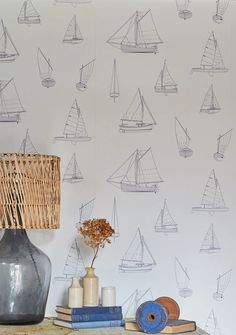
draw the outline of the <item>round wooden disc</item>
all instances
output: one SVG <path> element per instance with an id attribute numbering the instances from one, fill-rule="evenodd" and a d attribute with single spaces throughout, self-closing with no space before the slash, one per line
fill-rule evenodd
<path id="1" fill-rule="evenodd" d="M 158 298 L 155 301 L 160 304 L 164 306 L 166 308 L 168 316 L 168 319 L 173 320 L 175 320 L 179 319 L 180 313 L 180 309 L 178 303 L 173 299 L 169 297 L 163 296 Z"/>

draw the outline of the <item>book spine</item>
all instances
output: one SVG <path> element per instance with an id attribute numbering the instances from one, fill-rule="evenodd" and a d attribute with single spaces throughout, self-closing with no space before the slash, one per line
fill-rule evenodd
<path id="1" fill-rule="evenodd" d="M 97 321 L 101 321 L 118 320 L 122 320 L 122 313 L 107 313 L 103 314 L 99 313 L 97 314 L 87 314 L 71 315 L 71 321 L 74 322 L 80 322 Z M 58 314 L 57 318 L 60 320 L 66 320 Z"/>
<path id="2" fill-rule="evenodd" d="M 113 320 L 111 321 L 103 321 L 85 322 L 73 322 L 71 323 L 72 327 L 72 329 L 81 329 L 94 328 L 98 328 L 115 327 L 120 327 L 124 325 L 124 321 L 122 320 Z"/>
<path id="3" fill-rule="evenodd" d="M 121 306 L 105 307 L 91 307 L 73 308 L 63 312 L 61 311 L 59 305 L 57 310 L 56 308 L 56 312 L 57 312 L 74 315 L 83 314 L 97 314 L 102 313 L 100 314 L 108 313 L 106 314 L 118 313 L 122 313 L 122 308 Z"/>

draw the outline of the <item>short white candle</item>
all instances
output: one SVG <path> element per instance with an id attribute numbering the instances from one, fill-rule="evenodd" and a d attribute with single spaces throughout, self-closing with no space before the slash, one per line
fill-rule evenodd
<path id="1" fill-rule="evenodd" d="M 106 307 L 111 306 L 116 306 L 116 288 L 114 287 L 102 287 L 101 294 L 102 302 L 102 306 Z"/>

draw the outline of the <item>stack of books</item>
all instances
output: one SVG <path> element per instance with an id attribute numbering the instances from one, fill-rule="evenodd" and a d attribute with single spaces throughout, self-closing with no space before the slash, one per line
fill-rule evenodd
<path id="1" fill-rule="evenodd" d="M 56 306 L 57 317 L 53 320 L 55 325 L 72 329 L 100 328 L 111 327 L 119 327 L 124 325 L 122 313 L 122 306 L 106 307 L 101 306 L 93 307 L 70 308 L 66 306 Z"/>

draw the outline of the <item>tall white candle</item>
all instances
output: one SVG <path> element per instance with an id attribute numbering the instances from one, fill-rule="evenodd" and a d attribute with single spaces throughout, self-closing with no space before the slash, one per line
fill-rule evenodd
<path id="1" fill-rule="evenodd" d="M 114 287 L 102 287 L 101 297 L 102 302 L 102 306 L 106 307 L 107 306 L 116 306 L 116 288 Z"/>

